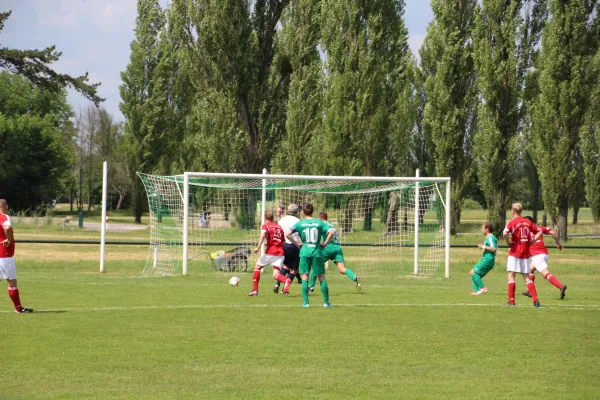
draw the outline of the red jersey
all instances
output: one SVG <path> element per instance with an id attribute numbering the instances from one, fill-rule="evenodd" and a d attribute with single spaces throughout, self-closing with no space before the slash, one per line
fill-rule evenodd
<path id="1" fill-rule="evenodd" d="M 261 231 L 266 233 L 265 237 L 267 242 L 265 254 L 269 255 L 278 256 L 284 256 L 284 251 L 285 237 L 283 229 L 275 222 L 268 222 L 261 226 Z"/>
<path id="2" fill-rule="evenodd" d="M 541 254 L 548 254 L 548 251 L 544 243 L 543 239 L 543 235 L 538 238 L 540 239 L 530 246 L 530 252 L 531 256 L 533 256 Z M 546 227 L 539 226 L 538 229 L 542 231 L 543 233 L 544 234 L 551 235 L 552 231 L 552 230 Z M 532 241 L 535 235 L 536 234 L 532 232 L 530 235 Z"/>
<path id="3" fill-rule="evenodd" d="M 5 227 L 10 227 L 11 225 L 10 216 L 0 213 L 0 226 L 2 227 L 0 230 L 0 243 L 7 239 L 5 231 Z M 15 244 L 13 239 L 10 246 L 6 247 L 0 244 L 0 258 L 8 258 L 14 256 Z"/>
<path id="4" fill-rule="evenodd" d="M 522 259 L 526 259 L 530 257 L 530 246 L 531 234 L 539 233 L 539 229 L 535 224 L 524 218 L 519 216 L 508 222 L 504 230 L 504 234 L 510 233 L 512 235 L 509 256 Z"/>

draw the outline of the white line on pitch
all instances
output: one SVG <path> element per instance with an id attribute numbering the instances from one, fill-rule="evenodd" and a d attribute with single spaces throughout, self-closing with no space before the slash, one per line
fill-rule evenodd
<path id="1" fill-rule="evenodd" d="M 65 312 L 84 312 L 107 311 L 149 310 L 172 309 L 241 309 L 264 308 L 283 308 L 300 307 L 300 305 L 282 304 L 250 304 L 246 305 L 210 305 L 154 306 L 109 307 L 79 308 L 69 308 L 55 309 L 37 310 L 38 313 Z M 422 304 L 400 303 L 383 303 L 381 304 L 334 304 L 333 307 L 347 308 L 356 307 L 459 307 L 500 307 L 505 308 L 505 305 L 497 304 L 488 304 L 450 303 L 436 303 Z M 552 306 L 542 306 L 542 308 L 549 309 L 587 310 L 600 311 L 600 305 L 576 305 L 558 306 L 554 305 Z M 517 307 L 527 308 L 531 308 L 531 305 L 521 305 Z M 15 311 L 0 311 L 0 313 L 10 313 Z M 319 308 L 320 303 L 316 303 L 314 307 Z"/>

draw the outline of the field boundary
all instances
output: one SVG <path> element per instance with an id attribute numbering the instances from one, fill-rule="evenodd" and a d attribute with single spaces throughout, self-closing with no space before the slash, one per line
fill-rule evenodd
<path id="1" fill-rule="evenodd" d="M 199 305 L 159 306 L 102 307 L 45 309 L 35 310 L 35 313 L 87 312 L 120 311 L 159 310 L 163 309 L 167 310 L 178 309 L 243 309 L 266 308 L 301 308 L 301 306 L 296 304 L 249 304 L 245 305 Z M 371 304 L 352 303 L 348 304 L 333 304 L 333 308 L 391 308 L 414 307 L 495 307 L 509 309 L 506 305 L 502 304 L 466 303 L 391 303 Z M 600 311 L 600 305 L 593 304 L 589 305 L 576 304 L 563 306 L 557 305 L 542 306 L 541 309 L 589 310 L 596 311 Z M 524 308 L 535 309 L 529 304 L 525 305 L 517 305 L 516 308 Z M 310 308 L 323 308 L 320 303 L 317 303 Z M 2 310 L 0 313 L 11 313 L 15 311 L 6 311 Z"/>

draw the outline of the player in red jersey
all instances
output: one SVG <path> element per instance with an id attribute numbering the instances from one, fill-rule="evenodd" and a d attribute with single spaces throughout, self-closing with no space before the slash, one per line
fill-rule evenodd
<path id="1" fill-rule="evenodd" d="M 565 298 L 567 286 L 562 284 L 557 278 L 552 275 L 548 269 L 547 260 L 548 262 L 548 251 L 541 235 L 538 240 L 531 244 L 530 248 L 531 258 L 531 270 L 529 277 L 533 282 L 535 279 L 534 271 L 537 270 L 549 282 L 560 290 L 560 300 Z M 563 249 L 557 234 L 552 230 L 546 227 L 539 226 L 543 234 L 551 235 L 559 251 Z M 522 294 L 531 298 L 531 293 L 527 291 Z M 533 218 L 529 216 L 525 217 L 525 218 L 532 222 L 533 222 Z"/>
<path id="2" fill-rule="evenodd" d="M 273 212 L 269 210 L 265 212 L 266 223 L 261 228 L 261 234 L 257 246 L 254 250 L 257 254 L 266 239 L 266 251 L 259 259 L 254 269 L 253 280 L 253 290 L 247 295 L 252 296 L 258 296 L 258 285 L 260 280 L 261 270 L 265 265 L 272 264 L 273 268 L 273 276 L 275 280 L 286 283 L 287 292 L 289 293 L 289 281 L 280 271 L 282 265 L 284 260 L 284 250 L 285 238 L 283 229 L 278 224 L 274 222 Z"/>
<path id="3" fill-rule="evenodd" d="M 13 231 L 11 224 L 10 217 L 7 215 L 8 211 L 8 205 L 6 199 L 0 199 L 0 225 L 3 229 L 0 229 L 0 280 L 6 279 L 8 283 L 8 293 L 13 303 L 17 313 L 30 313 L 34 311 L 21 305 L 19 293 L 17 286 L 16 267 L 14 259 L 14 255 L 15 247 Z"/>
<path id="4" fill-rule="evenodd" d="M 534 224 L 521 216 L 523 208 L 520 203 L 513 203 L 511 209 L 513 219 L 507 223 L 503 233 L 506 243 L 510 247 L 507 266 L 508 276 L 508 301 L 507 305 L 515 306 L 515 289 L 516 291 L 515 277 L 517 273 L 521 274 L 529 290 L 535 307 L 540 307 L 534 282 L 529 278 L 530 268 L 529 262 L 530 252 L 531 233 L 534 233 L 534 240 L 537 240 L 542 234 L 541 230 Z"/>

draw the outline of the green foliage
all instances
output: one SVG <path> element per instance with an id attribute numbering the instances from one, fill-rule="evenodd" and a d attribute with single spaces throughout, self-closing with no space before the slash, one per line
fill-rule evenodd
<path id="1" fill-rule="evenodd" d="M 505 226 L 505 213 L 509 200 L 508 196 L 511 184 L 515 182 L 515 170 L 518 154 L 522 146 L 519 133 L 525 116 L 524 92 L 527 72 L 531 67 L 534 54 L 545 18 L 546 2 L 535 2 L 532 9 L 529 1 L 484 0 L 476 9 L 474 39 L 475 61 L 479 92 L 482 99 L 478 107 L 478 129 L 474 138 L 474 152 L 476 160 L 479 183 L 484 191 L 489 209 L 489 216 L 497 232 Z"/>
<path id="2" fill-rule="evenodd" d="M 134 183 L 133 190 L 133 203 L 136 222 L 141 222 L 141 216 L 145 202 L 142 182 L 135 176 L 136 172 L 155 172 L 163 150 L 164 143 L 161 139 L 163 125 L 161 102 L 163 93 L 157 88 L 158 95 L 154 97 L 154 92 L 157 85 L 155 71 L 161 60 L 159 34 L 165 23 L 164 13 L 160 7 L 158 0 L 139 0 L 138 5 L 138 16 L 136 22 L 136 38 L 131 44 L 131 51 L 130 62 L 125 70 L 121 74 L 123 84 L 120 88 L 122 101 L 119 107 L 126 118 L 125 133 L 128 146 L 128 170 Z"/>
<path id="3" fill-rule="evenodd" d="M 285 117 L 285 135 L 277 146 L 277 151 L 274 156 L 273 165 L 273 172 L 294 174 L 301 173 L 319 175 L 326 164 L 326 157 L 321 157 L 322 141 L 322 108 L 325 76 L 318 48 L 321 37 L 321 0 L 295 0 L 282 14 L 282 32 L 278 44 L 278 52 L 275 62 L 280 65 L 277 69 L 291 68 L 287 109 Z"/>
<path id="4" fill-rule="evenodd" d="M 407 41 L 407 31 L 403 22 L 404 2 L 392 0 L 356 1 L 343 2 L 324 0 L 322 19 L 323 45 L 326 57 L 327 83 L 325 97 L 325 137 L 324 150 L 329 160 L 327 173 L 343 175 L 390 175 L 397 166 L 392 163 L 391 142 L 401 143 L 403 139 L 394 136 L 399 133 L 392 131 L 394 117 L 398 122 L 398 97 L 408 83 L 404 77 L 410 57 Z"/>
<path id="5" fill-rule="evenodd" d="M 452 178 L 452 198 L 450 206 L 452 225 L 452 233 L 456 232 L 456 219 L 471 176 L 474 170 L 473 155 L 473 139 L 477 126 L 477 106 L 478 102 L 475 70 L 473 56 L 472 33 L 474 25 L 474 12 L 477 1 L 471 0 L 458 2 L 437 0 L 433 0 L 431 4 L 435 20 L 429 25 L 422 51 L 424 73 L 426 77 L 424 88 L 427 98 L 423 119 L 424 131 L 429 140 L 436 176 L 448 176 Z"/>
<path id="6" fill-rule="evenodd" d="M 581 148 L 584 164 L 584 175 L 587 200 L 591 208 L 593 217 L 596 223 L 600 223 L 600 161 L 599 157 L 600 153 L 600 123 L 598 117 L 600 113 L 600 48 L 596 53 L 591 66 L 591 72 L 593 89 L 590 98 L 590 103 L 585 120 L 585 124 L 582 128 L 581 135 Z"/>
<path id="7" fill-rule="evenodd" d="M 275 63 L 277 51 L 276 46 L 280 17 L 289 0 L 276 1 L 256 0 L 251 8 L 247 2 L 223 2 L 215 0 L 174 0 L 169 22 L 181 36 L 184 60 L 189 70 L 190 81 L 197 92 L 195 103 L 195 122 L 186 141 L 200 150 L 192 164 L 219 171 L 257 172 L 270 165 L 276 146 L 284 135 L 285 123 L 285 109 L 290 71 L 286 63 L 280 62 Z"/>
<path id="8" fill-rule="evenodd" d="M 64 91 L 53 93 L 42 91 L 31 84 L 26 78 L 3 71 L 0 75 L 0 141 L 2 145 L 0 149 L 0 198 L 6 198 L 11 208 L 16 210 L 37 208 L 45 201 L 53 199 L 55 195 L 63 190 L 64 176 L 68 174 L 72 148 L 64 145 L 64 127 L 72 127 L 68 122 L 71 111 Z"/>
<path id="9" fill-rule="evenodd" d="M 97 95 L 97 89 L 100 83 L 90 84 L 89 81 L 88 73 L 78 77 L 73 77 L 67 74 L 61 74 L 56 72 L 47 65 L 58 61 L 63 53 L 55 51 L 56 46 L 52 46 L 41 50 L 23 50 L 11 49 L 4 47 L 0 47 L 0 69 L 4 69 L 12 73 L 19 74 L 27 78 L 32 83 L 42 89 L 52 92 L 60 94 L 65 88 L 69 87 L 79 92 L 86 98 L 92 101 L 98 106 L 104 99 Z M 0 32 L 2 31 L 5 21 L 11 16 L 11 11 L 0 13 Z M 25 27 L 22 31 L 26 31 Z"/>
<path id="10" fill-rule="evenodd" d="M 549 0 L 551 17 L 543 33 L 541 58 L 540 63 L 542 70 L 539 77 L 540 93 L 533 107 L 533 125 L 532 144 L 534 149 L 532 156 L 537 166 L 542 185 L 545 210 L 554 223 L 558 223 L 558 232 L 561 240 L 567 241 L 567 220 L 569 204 L 576 187 L 576 180 L 578 156 L 577 151 L 580 139 L 580 131 L 590 96 L 588 81 L 589 65 L 594 49 L 590 44 L 592 13 L 596 1 L 585 1 L 579 0 L 566 3 L 558 0 Z"/>

